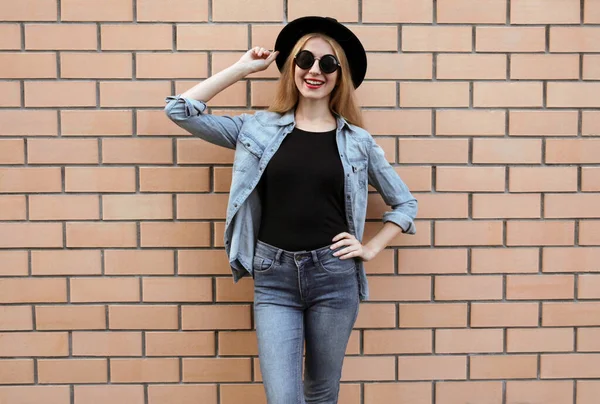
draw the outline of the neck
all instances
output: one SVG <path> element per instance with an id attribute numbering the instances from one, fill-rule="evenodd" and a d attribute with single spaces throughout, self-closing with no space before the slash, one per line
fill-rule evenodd
<path id="1" fill-rule="evenodd" d="M 329 109 L 329 99 L 312 100 L 300 97 L 295 113 L 296 124 L 300 129 L 304 128 L 309 129 L 320 129 L 329 130 L 336 127 L 336 119 Z"/>

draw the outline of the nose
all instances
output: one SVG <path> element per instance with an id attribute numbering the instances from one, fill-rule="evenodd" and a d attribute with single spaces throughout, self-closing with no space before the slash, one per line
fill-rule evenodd
<path id="1" fill-rule="evenodd" d="M 310 73 L 314 75 L 318 75 L 321 73 L 319 65 L 319 60 L 317 59 L 315 59 L 309 71 L 309 73 Z"/>

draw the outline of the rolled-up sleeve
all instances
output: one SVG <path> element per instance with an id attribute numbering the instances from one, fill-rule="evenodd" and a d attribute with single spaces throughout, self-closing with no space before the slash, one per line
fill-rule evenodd
<path id="1" fill-rule="evenodd" d="M 176 95 L 166 97 L 165 113 L 173 122 L 193 135 L 201 138 L 211 143 L 231 149 L 235 149 L 239 133 L 247 115 L 243 114 L 236 116 L 217 116 L 205 113 L 207 108 L 204 102 Z"/>
<path id="2" fill-rule="evenodd" d="M 418 206 L 417 200 L 411 193 L 406 185 L 385 157 L 383 149 L 372 139 L 369 151 L 369 164 L 368 169 L 369 183 L 377 189 L 386 204 L 393 209 L 384 213 L 383 218 L 384 223 L 390 221 L 401 227 L 404 233 L 415 234 L 416 230 L 414 220 L 417 214 Z"/>

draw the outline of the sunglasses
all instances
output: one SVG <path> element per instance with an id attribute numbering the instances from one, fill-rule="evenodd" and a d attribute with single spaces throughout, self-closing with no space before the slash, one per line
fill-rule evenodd
<path id="1" fill-rule="evenodd" d="M 326 74 L 330 74 L 336 71 L 340 67 L 340 63 L 334 55 L 329 54 L 325 55 L 319 59 L 314 57 L 313 53 L 307 50 L 302 50 L 296 54 L 294 60 L 296 65 L 300 68 L 304 70 L 309 69 L 313 66 L 315 60 L 319 60 L 319 67 L 322 72 Z"/>

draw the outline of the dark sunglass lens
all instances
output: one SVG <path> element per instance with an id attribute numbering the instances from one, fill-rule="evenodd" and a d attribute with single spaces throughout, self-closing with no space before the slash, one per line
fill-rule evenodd
<path id="1" fill-rule="evenodd" d="M 333 73 L 338 67 L 338 65 L 337 61 L 334 56 L 330 55 L 326 55 L 321 59 L 320 63 L 320 67 L 323 72 L 329 74 L 329 73 Z"/>
<path id="2" fill-rule="evenodd" d="M 314 61 L 314 57 L 311 52 L 306 51 L 302 51 L 297 54 L 296 59 L 296 64 L 302 69 L 307 69 L 311 67 L 313 65 Z"/>

